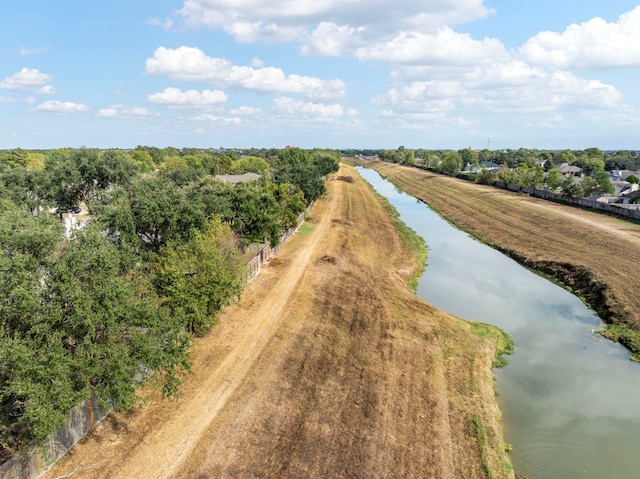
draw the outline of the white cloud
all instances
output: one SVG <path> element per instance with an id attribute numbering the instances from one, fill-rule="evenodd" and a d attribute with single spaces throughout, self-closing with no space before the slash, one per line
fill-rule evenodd
<path id="1" fill-rule="evenodd" d="M 574 68 L 597 69 L 615 67 L 640 66 L 640 5 L 629 12 L 620 16 L 617 22 L 608 23 L 601 18 L 594 18 L 585 23 L 569 25 L 563 33 L 547 31 L 542 32 L 529 39 L 520 49 L 521 55 L 528 61 L 538 65 L 561 69 Z"/>
<path id="2" fill-rule="evenodd" d="M 200 48 L 182 46 L 176 49 L 160 47 L 154 52 L 154 57 L 146 60 L 146 72 L 151 75 L 165 75 L 174 80 L 194 82 L 210 82 L 225 88 L 237 88 L 270 93 L 304 94 L 311 99 L 328 99 L 345 97 L 346 91 L 346 85 L 340 79 L 324 80 L 313 77 L 292 74 L 287 76 L 281 69 L 272 67 L 255 68 L 248 66 L 237 66 L 225 59 L 209 57 Z"/>
<path id="3" fill-rule="evenodd" d="M 355 54 L 356 58 L 363 60 L 372 60 L 397 63 L 427 63 L 433 65 L 475 65 L 508 58 L 508 54 L 500 41 L 496 39 L 486 38 L 481 41 L 472 39 L 470 35 L 457 33 L 448 27 L 443 27 L 434 34 L 429 34 L 402 32 L 388 42 L 380 43 L 358 49 Z"/>
<path id="4" fill-rule="evenodd" d="M 332 104 L 305 102 L 286 97 L 275 98 L 273 110 L 276 115 L 285 117 L 310 120 L 311 119 L 320 122 L 328 120 L 333 120 L 341 117 L 345 114 L 342 106 L 336 103 Z"/>
<path id="5" fill-rule="evenodd" d="M 36 89 L 43 86 L 48 82 L 52 80 L 52 76 L 41 72 L 36 69 L 30 69 L 25 67 L 19 72 L 4 78 L 0 84 L 0 89 L 16 91 L 23 91 Z"/>
<path id="6" fill-rule="evenodd" d="M 412 30 L 423 31 L 432 30 L 443 25 L 454 25 L 486 17 L 494 12 L 491 8 L 486 7 L 483 0 L 405 0 L 391 9 L 388 0 L 326 0 L 321 2 L 313 0 L 185 0 L 182 8 L 175 16 L 191 27 L 205 27 L 225 30 L 239 41 L 291 41 L 300 37 L 323 22 L 331 23 L 348 28 L 352 27 L 357 28 L 363 27 L 373 36 L 380 36 L 400 30 Z"/>
<path id="7" fill-rule="evenodd" d="M 5 96 L 0 96 L 0 103 L 11 103 L 15 104 L 24 103 L 32 103 L 36 102 L 34 97 L 21 98 L 17 98 Z"/>
<path id="8" fill-rule="evenodd" d="M 148 109 L 140 107 L 135 107 L 129 108 L 122 105 L 113 105 L 112 107 L 100 109 L 96 115 L 96 117 L 101 118 L 142 118 L 146 117 L 151 116 L 151 112 Z"/>
<path id="9" fill-rule="evenodd" d="M 58 92 L 57 91 L 53 86 L 49 85 L 45 85 L 37 90 L 36 93 L 39 94 L 55 94 Z"/>
<path id="10" fill-rule="evenodd" d="M 373 99 L 373 104 L 387 107 L 392 107 L 393 111 L 412 113 L 426 112 L 439 113 L 461 111 L 474 112 L 521 112 L 522 118 L 531 113 L 552 113 L 588 110 L 592 111 L 624 109 L 621 93 L 613 86 L 597 80 L 589 80 L 580 78 L 571 73 L 558 71 L 549 73 L 517 61 L 508 63 L 477 67 L 460 74 L 457 78 L 411 81 L 406 84 L 402 83 Z"/>
<path id="11" fill-rule="evenodd" d="M 359 43 L 358 34 L 364 30 L 348 26 L 340 26 L 330 22 L 321 22 L 302 43 L 301 52 L 304 55 L 333 56 L 341 56 L 355 49 Z"/>
<path id="12" fill-rule="evenodd" d="M 47 51 L 47 48 L 29 48 L 24 47 L 20 48 L 20 55 L 23 56 L 29 56 L 39 54 L 44 52 Z"/>
<path id="13" fill-rule="evenodd" d="M 218 116 L 207 113 L 206 114 L 202 114 L 193 118 L 197 121 L 203 121 L 215 123 L 226 124 L 238 124 L 242 123 L 242 119 L 236 116 L 232 117 Z"/>
<path id="14" fill-rule="evenodd" d="M 151 18 L 146 21 L 147 25 L 157 26 L 165 30 L 168 30 L 172 29 L 175 23 L 173 19 L 169 18 L 163 21 L 157 18 Z"/>
<path id="15" fill-rule="evenodd" d="M 250 65 L 255 68 L 259 68 L 264 67 L 265 63 L 263 60 L 257 57 L 254 57 L 251 61 Z"/>
<path id="16" fill-rule="evenodd" d="M 89 107 L 87 105 L 70 102 L 62 102 L 57 100 L 53 100 L 42 103 L 36 107 L 36 111 L 60 112 L 64 113 L 75 112 L 84 112 L 89 111 Z"/>
<path id="17" fill-rule="evenodd" d="M 262 115 L 262 110 L 259 108 L 247 106 L 242 106 L 235 109 L 231 109 L 230 112 L 232 115 L 253 117 Z"/>
<path id="18" fill-rule="evenodd" d="M 224 92 L 219 90 L 204 90 L 201 92 L 194 90 L 181 91 L 179 88 L 169 87 L 163 91 L 149 95 L 147 99 L 150 103 L 165 105 L 171 108 L 205 108 L 213 106 L 217 106 L 226 102 L 228 98 Z"/>

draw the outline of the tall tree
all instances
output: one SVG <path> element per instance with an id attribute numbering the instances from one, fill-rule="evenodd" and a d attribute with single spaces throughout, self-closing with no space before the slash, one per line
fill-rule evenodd
<path id="1" fill-rule="evenodd" d="M 175 314 L 183 319 L 184 326 L 188 331 L 201 335 L 208 333 L 217 320 L 218 312 L 242 291 L 246 278 L 246 265 L 237 246 L 232 232 L 229 226 L 221 221 L 219 217 L 213 217 L 209 222 L 205 231 L 197 233 L 189 243 L 183 244 L 171 243 L 162 253 L 155 269 L 156 282 L 164 304 Z"/>

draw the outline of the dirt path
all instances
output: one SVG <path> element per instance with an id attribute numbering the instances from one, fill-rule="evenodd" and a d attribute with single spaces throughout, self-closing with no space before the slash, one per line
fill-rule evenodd
<path id="1" fill-rule="evenodd" d="M 186 380 L 181 401 L 168 403 L 151 394 L 145 408 L 106 420 L 45 475 L 45 479 L 68 477 L 97 478 L 358 478 L 425 477 L 480 479 L 486 477 L 485 467 L 491 467 L 494 478 L 513 477 L 504 450 L 490 371 L 494 341 L 471 333 L 469 324 L 432 308 L 407 290 L 407 275 L 420 265 L 393 227 L 388 214 L 376 196 L 352 168 L 341 167 L 341 180 L 328 181 L 328 194 L 314 205 L 311 234 L 296 235 L 248 288 L 239 304 L 226 309 L 212 335 L 195 342 L 194 375 Z M 481 420 L 488 437 L 479 438 L 473 424 Z"/>
<path id="2" fill-rule="evenodd" d="M 612 234 L 623 240 L 627 240 L 636 243 L 640 246 L 640 226 L 628 221 L 603 214 L 589 211 L 574 207 L 562 205 L 545 200 L 528 197 L 526 199 L 513 195 L 514 196 L 506 196 L 514 201 L 526 203 L 532 207 L 542 209 L 552 214 L 562 215 L 571 219 L 585 224 L 597 230 Z"/>

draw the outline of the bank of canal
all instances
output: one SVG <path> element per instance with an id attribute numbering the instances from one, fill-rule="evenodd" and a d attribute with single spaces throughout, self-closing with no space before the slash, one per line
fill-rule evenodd
<path id="1" fill-rule="evenodd" d="M 599 479 L 612 476 L 617 479 L 636 478 L 640 469 L 640 409 L 637 402 L 640 397 L 640 364 L 629 362 L 629 353 L 621 345 L 605 340 L 593 332 L 602 325 L 599 318 L 576 297 L 555 284 L 537 275 L 450 225 L 420 201 L 398 189 L 373 170 L 358 168 L 359 173 L 398 210 L 402 221 L 424 238 L 428 246 L 428 265 L 419 281 L 418 294 L 436 307 L 468 320 L 485 322 L 498 326 L 513 337 L 516 347 L 507 367 L 496 371 L 498 399 L 503 415 L 505 440 L 513 445 L 512 461 L 516 470 L 532 479 Z"/>

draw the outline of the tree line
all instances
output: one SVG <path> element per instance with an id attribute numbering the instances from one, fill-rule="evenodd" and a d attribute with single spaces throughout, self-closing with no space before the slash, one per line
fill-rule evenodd
<path id="1" fill-rule="evenodd" d="M 340 154 L 327 150 L 304 150 L 296 148 L 228 152 L 139 146 L 131 150 L 81 148 L 44 151 L 0 150 L 0 388 L 0 453 L 23 448 L 44 439 L 65 421 L 70 408 L 93 393 L 117 409 L 128 409 L 140 403 L 136 390 L 141 382 L 152 380 L 165 396 L 175 396 L 185 375 L 190 371 L 191 336 L 207 334 L 215 324 L 220 310 L 239 296 L 245 284 L 247 260 L 244 251 L 247 243 L 267 241 L 275 245 L 283 232 L 294 225 L 306 206 L 324 193 L 323 177 L 338 169 Z M 70 207 L 82 206 L 83 226 L 66 239 L 62 221 Z M 235 184 L 219 180 L 216 175 L 257 173 L 259 180 Z"/>

